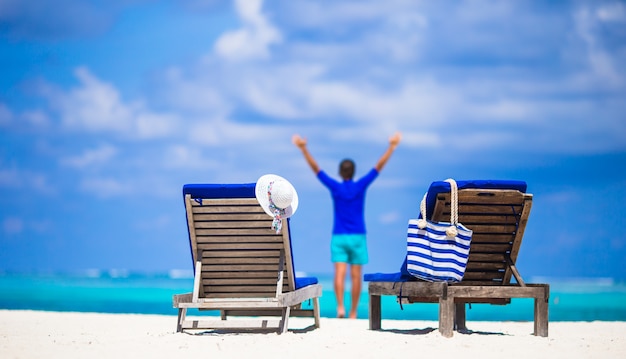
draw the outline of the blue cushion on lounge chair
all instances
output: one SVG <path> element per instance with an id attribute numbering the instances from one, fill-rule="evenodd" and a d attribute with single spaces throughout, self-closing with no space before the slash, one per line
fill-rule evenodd
<path id="1" fill-rule="evenodd" d="M 186 194 L 190 194 L 192 198 L 255 198 L 255 183 L 247 183 L 245 184 L 187 184 L 183 186 L 183 198 Z"/>
<path id="2" fill-rule="evenodd" d="M 302 277 L 300 278 L 296 277 L 295 280 L 295 285 L 296 289 L 299 289 L 305 287 L 309 285 L 316 284 L 318 283 L 318 279 L 315 277 Z"/>
<path id="3" fill-rule="evenodd" d="M 397 273 L 370 273 L 364 275 L 364 281 L 369 281 L 392 282 L 403 282 L 412 280 L 416 280 L 414 277 L 406 278 L 408 277 L 403 275 L 399 272 Z"/>
<path id="4" fill-rule="evenodd" d="M 461 180 L 456 182 L 459 190 L 464 189 L 513 189 L 525 193 L 527 189 L 527 185 L 525 181 L 507 180 Z M 416 280 L 411 274 L 409 274 L 407 269 L 406 254 L 399 273 L 389 273 L 391 274 L 380 273 L 364 274 L 364 281 L 401 282 Z M 431 184 L 428 191 L 426 203 L 427 218 L 431 218 L 435 204 L 437 195 L 441 193 L 450 193 L 450 183 L 443 181 L 436 181 Z"/>

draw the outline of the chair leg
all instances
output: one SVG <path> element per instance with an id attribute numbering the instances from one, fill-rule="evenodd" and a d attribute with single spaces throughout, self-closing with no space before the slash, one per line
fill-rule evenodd
<path id="1" fill-rule="evenodd" d="M 281 334 L 286 333 L 288 330 L 288 320 L 290 315 L 290 311 L 291 307 L 287 306 L 282 309 L 282 318 L 280 322 L 279 332 L 277 333 Z"/>
<path id="2" fill-rule="evenodd" d="M 548 337 L 548 298 L 535 298 L 534 319 L 534 335 L 544 337 Z"/>
<path id="3" fill-rule="evenodd" d="M 454 316 L 454 312 L 455 308 L 454 303 L 454 297 L 449 296 L 446 298 L 441 297 L 439 300 L 439 330 L 442 335 L 449 338 L 453 336 Z"/>
<path id="4" fill-rule="evenodd" d="M 466 322 L 466 310 L 465 303 L 456 303 L 455 306 L 455 328 L 457 332 L 467 331 Z"/>
<path id="5" fill-rule="evenodd" d="M 183 326 L 184 321 L 186 317 L 187 308 L 179 308 L 178 312 L 177 325 L 177 332 L 182 332 Z"/>
<path id="6" fill-rule="evenodd" d="M 319 301 L 319 297 L 315 297 L 314 299 L 313 297 L 313 311 L 315 324 L 315 328 L 320 328 L 320 314 Z"/>
<path id="7" fill-rule="evenodd" d="M 381 295 L 374 295 L 370 294 L 369 299 L 369 330 L 381 330 Z"/>

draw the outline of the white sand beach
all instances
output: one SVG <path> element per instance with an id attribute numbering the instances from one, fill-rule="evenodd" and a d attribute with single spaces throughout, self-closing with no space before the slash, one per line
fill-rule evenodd
<path id="1" fill-rule="evenodd" d="M 467 322 L 472 334 L 456 334 L 451 338 L 443 338 L 436 329 L 437 323 L 433 321 L 405 321 L 383 320 L 383 331 L 370 331 L 366 320 L 355 320 L 322 318 L 320 329 L 306 329 L 313 321 L 308 318 L 291 318 L 289 332 L 282 335 L 271 333 L 206 333 L 195 335 L 175 332 L 176 316 L 84 313 L 69 313 L 34 311 L 0 310 L 0 358 L 124 358 L 132 356 L 150 358 L 197 358 L 202 357 L 235 358 L 253 357 L 262 358 L 281 357 L 304 358 L 330 357 L 365 358 L 403 358 L 408 357 L 431 358 L 583 358 L 626 358 L 626 322 L 551 322 L 549 338 L 531 336 L 533 322 Z"/>

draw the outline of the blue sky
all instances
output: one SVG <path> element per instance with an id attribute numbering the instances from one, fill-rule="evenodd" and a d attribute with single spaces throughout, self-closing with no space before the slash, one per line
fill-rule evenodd
<path id="1" fill-rule="evenodd" d="M 370 259 L 365 272 L 396 272 L 404 256 L 407 219 L 416 216 L 422 195 L 432 181 L 448 178 L 527 180 L 534 202 L 518 264 L 524 276 L 626 277 L 626 238 L 623 226 L 626 208 L 626 8 L 623 1 L 276 1 L 244 0 L 234 2 L 203 0 L 167 1 L 34 1 L 0 0 L 0 271 L 28 271 L 108 269 L 151 271 L 191 268 L 181 189 L 185 183 L 248 183 L 269 172 L 287 177 L 298 190 L 301 205 L 291 221 L 297 269 L 310 272 L 332 272 L 328 247 L 332 222 L 330 197 L 290 141 L 294 132 L 308 138 L 310 150 L 327 173 L 335 174 L 338 162 L 347 156 L 357 161 L 357 176 L 365 173 L 384 151 L 389 135 L 401 130 L 404 140 L 368 193 L 366 213 Z"/>

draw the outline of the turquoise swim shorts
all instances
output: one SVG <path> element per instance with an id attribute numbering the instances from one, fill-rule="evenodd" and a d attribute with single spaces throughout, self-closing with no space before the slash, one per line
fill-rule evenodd
<path id="1" fill-rule="evenodd" d="M 331 259 L 333 263 L 339 262 L 360 265 L 368 264 L 368 255 L 366 237 L 364 234 L 354 234 L 352 235 L 333 235 L 331 241 Z"/>

